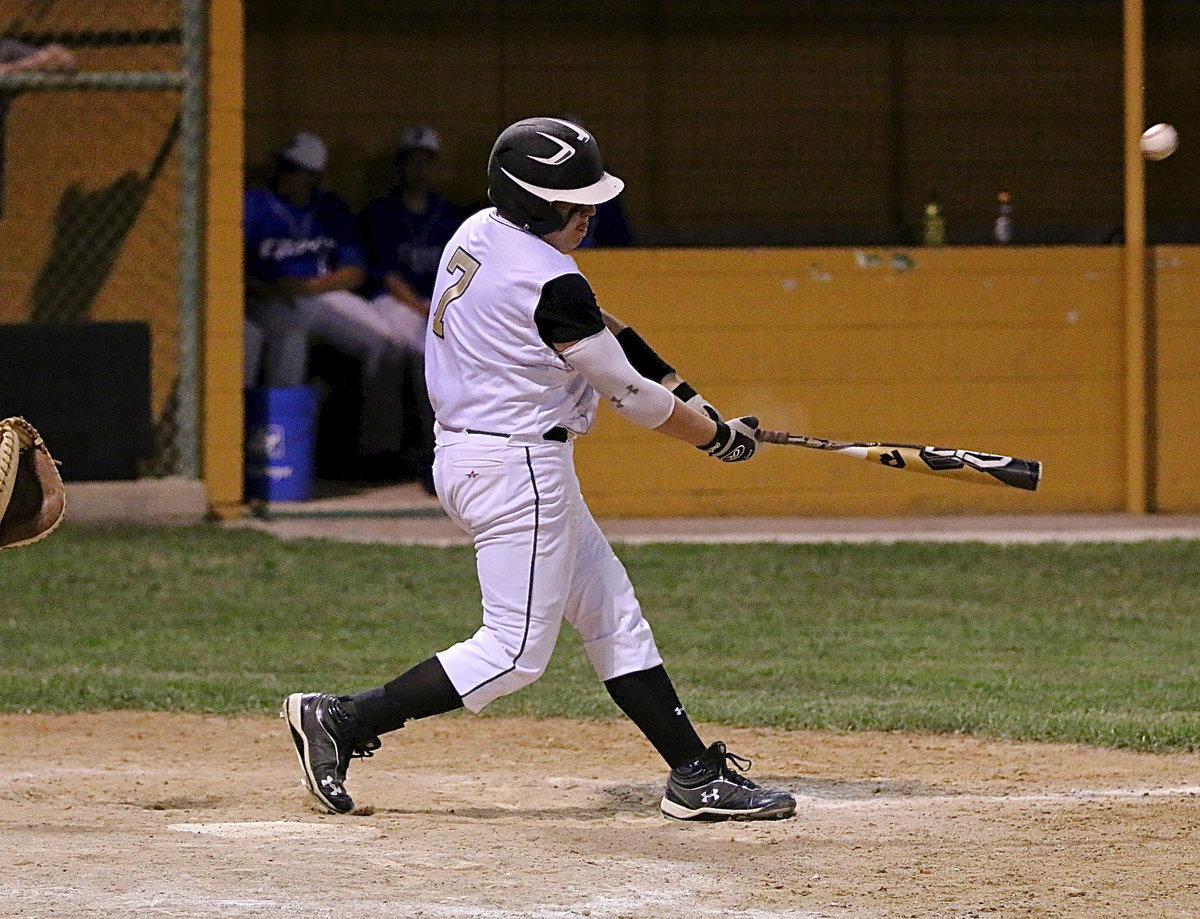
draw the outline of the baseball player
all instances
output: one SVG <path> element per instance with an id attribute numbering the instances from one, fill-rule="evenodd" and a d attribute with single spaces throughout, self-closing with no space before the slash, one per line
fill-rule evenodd
<path id="1" fill-rule="evenodd" d="M 725 421 L 628 326 L 614 335 L 570 252 L 581 243 L 597 204 L 617 196 L 624 183 L 604 170 L 594 137 L 578 123 L 552 118 L 530 118 L 503 130 L 492 149 L 488 170 L 490 208 L 469 217 L 450 240 L 440 262 L 426 341 L 426 375 L 436 418 L 435 482 L 445 511 L 473 537 L 483 601 L 483 625 L 474 635 L 418 664 L 385 685 L 343 698 L 327 693 L 293 693 L 283 705 L 308 788 L 323 808 L 340 814 L 354 807 L 344 785 L 349 760 L 379 748 L 379 735 L 402 727 L 406 721 L 464 707 L 476 713 L 493 700 L 531 683 L 545 671 L 564 617 L 579 633 L 593 668 L 616 703 L 646 736 L 671 769 L 660 810 L 679 819 L 765 819 L 792 816 L 796 802 L 788 792 L 763 789 L 739 773 L 749 765 L 718 742 L 705 746 L 677 697 L 627 575 L 583 501 L 573 465 L 573 439 L 590 430 L 600 398 L 631 422 L 694 445 L 719 461 L 746 461 L 755 454 L 755 417 Z"/>
<path id="2" fill-rule="evenodd" d="M 353 292 L 365 279 L 365 258 L 353 214 L 341 198 L 319 186 L 329 157 L 323 141 L 311 132 L 300 132 L 276 153 L 272 175 L 266 186 L 247 189 L 244 201 L 245 256 L 247 288 L 244 377 L 247 388 L 258 384 L 261 369 L 266 386 L 298 386 L 306 381 L 309 347 L 313 341 L 324 341 L 361 362 L 363 386 L 362 452 L 367 455 L 398 450 L 401 438 L 401 404 L 404 374 L 413 357 L 403 337 L 391 329 L 368 301 Z"/>
<path id="3" fill-rule="evenodd" d="M 441 144 L 438 133 L 426 125 L 413 125 L 402 130 L 393 158 L 397 182 L 387 193 L 371 200 L 360 215 L 366 245 L 373 304 L 380 318 L 411 347 L 412 417 L 419 419 L 411 464 L 415 466 L 423 488 L 432 494 L 433 420 L 424 380 L 423 354 L 430 302 L 441 252 L 462 221 L 462 209 L 433 190 Z"/>
<path id="4" fill-rule="evenodd" d="M 432 189 L 442 144 L 438 133 L 428 126 L 416 125 L 402 130 L 393 158 L 397 182 L 388 192 L 371 200 L 363 210 L 361 220 L 371 274 L 370 278 L 376 307 L 403 335 L 413 348 L 423 352 L 430 302 L 440 257 L 445 245 L 461 223 L 463 215 L 459 207 Z"/>

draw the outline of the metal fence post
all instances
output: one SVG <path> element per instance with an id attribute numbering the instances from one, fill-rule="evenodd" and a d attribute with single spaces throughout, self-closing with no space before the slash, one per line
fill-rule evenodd
<path id="1" fill-rule="evenodd" d="M 200 301 L 201 272 L 200 265 L 202 230 L 200 204 L 203 190 L 204 86 L 206 29 L 205 0 L 182 0 L 181 19 L 181 57 L 184 80 L 181 103 L 181 166 L 179 274 L 179 373 L 177 442 L 178 454 L 178 475 L 195 479 L 200 473 L 200 329 L 202 305 Z"/>

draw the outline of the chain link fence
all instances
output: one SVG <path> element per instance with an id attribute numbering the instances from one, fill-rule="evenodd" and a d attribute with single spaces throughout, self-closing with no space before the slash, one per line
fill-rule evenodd
<path id="1" fill-rule="evenodd" d="M 0 323 L 75 324 L 94 322 L 143 323 L 150 331 L 149 382 L 153 439 L 138 462 L 138 475 L 197 475 L 197 364 L 198 228 L 203 4 L 202 0 L 0 0 Z"/>

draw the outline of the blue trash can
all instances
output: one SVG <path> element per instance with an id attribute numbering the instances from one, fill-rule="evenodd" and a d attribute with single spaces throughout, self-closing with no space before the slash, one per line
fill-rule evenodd
<path id="1" fill-rule="evenodd" d="M 306 501 L 311 497 L 314 474 L 315 434 L 317 407 L 317 390 L 307 386 L 266 387 L 247 390 L 245 394 L 245 493 L 247 498 L 276 502 Z"/>

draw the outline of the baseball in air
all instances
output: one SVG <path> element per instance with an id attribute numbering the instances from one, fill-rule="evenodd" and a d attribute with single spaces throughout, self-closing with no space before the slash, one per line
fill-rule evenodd
<path id="1" fill-rule="evenodd" d="M 1179 143 L 1178 133 L 1172 125 L 1165 123 L 1159 123 L 1149 128 L 1142 134 L 1140 143 L 1142 152 L 1145 158 L 1150 161 L 1158 161 L 1166 158 L 1176 151 Z"/>

